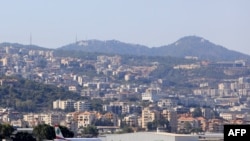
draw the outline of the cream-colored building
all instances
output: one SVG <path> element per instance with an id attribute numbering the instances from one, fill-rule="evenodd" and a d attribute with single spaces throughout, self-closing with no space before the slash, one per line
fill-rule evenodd
<path id="1" fill-rule="evenodd" d="M 59 113 L 42 113 L 38 114 L 31 113 L 23 115 L 23 120 L 27 122 L 28 124 L 28 126 L 32 127 L 42 123 L 48 124 L 52 126 L 56 124 L 58 124 L 63 120 L 65 120 L 65 118 L 63 114 Z"/>
<path id="2" fill-rule="evenodd" d="M 138 116 L 134 114 L 126 116 L 125 115 L 124 119 L 123 119 L 126 124 L 133 127 L 137 127 L 138 125 Z"/>
<path id="3" fill-rule="evenodd" d="M 69 99 L 67 100 L 57 100 L 53 102 L 53 109 L 60 109 L 64 110 L 68 108 L 71 109 L 75 109 L 77 111 L 85 111 L 89 110 L 90 106 L 89 102 L 85 101 L 77 101 Z"/>
<path id="4" fill-rule="evenodd" d="M 2 63 L 3 66 L 7 66 L 9 62 L 9 59 L 6 57 L 1 59 Z"/>
<path id="5" fill-rule="evenodd" d="M 189 128 L 191 129 L 192 128 L 199 128 L 200 126 L 199 120 L 196 120 L 198 119 L 192 117 L 189 115 L 183 115 L 179 117 L 178 120 L 178 124 L 177 131 L 181 131 L 183 130 L 185 131 L 190 130 L 186 128 L 187 124 L 188 122 L 190 126 Z"/>
<path id="6" fill-rule="evenodd" d="M 78 114 L 77 118 L 78 128 L 83 127 L 87 127 L 87 126 L 92 124 L 95 119 L 95 113 L 91 112 L 89 112 L 85 111 L 87 112 L 82 112 Z"/>
<path id="7" fill-rule="evenodd" d="M 109 112 L 105 114 L 104 113 L 103 118 L 110 120 L 112 123 L 113 121 L 113 126 L 118 126 L 118 115 L 114 113 L 110 112 Z"/>
<path id="8" fill-rule="evenodd" d="M 154 122 L 152 121 L 156 120 L 160 118 L 160 112 L 155 110 L 152 110 L 148 107 L 147 107 L 143 109 L 142 112 L 142 128 L 147 129 L 147 124 L 150 122 Z"/>
<path id="9" fill-rule="evenodd" d="M 220 113 L 220 115 L 219 116 L 224 119 L 227 120 L 235 120 L 236 118 L 236 114 L 232 112 L 228 113 L 224 112 L 225 113 Z"/>

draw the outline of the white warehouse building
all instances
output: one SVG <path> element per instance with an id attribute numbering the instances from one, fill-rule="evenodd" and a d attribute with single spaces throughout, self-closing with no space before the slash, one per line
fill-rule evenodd
<path id="1" fill-rule="evenodd" d="M 177 134 L 158 132 L 138 132 L 134 133 L 118 134 L 110 134 L 106 135 L 107 136 L 102 138 L 105 138 L 101 140 L 106 141 L 199 141 L 199 139 L 197 135 Z"/>

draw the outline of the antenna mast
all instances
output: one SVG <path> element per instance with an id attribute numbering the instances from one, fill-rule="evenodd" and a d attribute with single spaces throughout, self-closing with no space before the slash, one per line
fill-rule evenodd
<path id="1" fill-rule="evenodd" d="M 77 43 L 77 33 L 75 39 L 76 45 Z"/>
<path id="2" fill-rule="evenodd" d="M 32 44 L 32 34 L 30 32 L 30 47 Z"/>

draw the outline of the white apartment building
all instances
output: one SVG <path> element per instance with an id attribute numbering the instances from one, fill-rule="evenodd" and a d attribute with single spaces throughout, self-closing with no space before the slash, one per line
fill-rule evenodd
<path id="1" fill-rule="evenodd" d="M 176 107 L 177 106 L 177 102 L 173 100 L 169 99 L 160 99 L 157 103 L 158 106 L 162 108 L 169 108 Z"/>
<path id="2" fill-rule="evenodd" d="M 90 108 L 90 103 L 86 101 L 78 101 L 74 103 L 74 108 L 75 110 L 80 112 L 83 111 L 88 111 Z"/>
<path id="3" fill-rule="evenodd" d="M 90 109 L 90 105 L 89 102 L 85 101 L 76 101 L 69 99 L 67 100 L 57 100 L 53 102 L 53 109 L 60 109 L 65 110 L 66 108 L 75 109 L 77 111 L 86 111 Z"/>
<path id="4" fill-rule="evenodd" d="M 57 100 L 53 102 L 53 109 L 60 109 L 65 110 L 67 108 L 74 108 L 74 105 L 75 101 L 70 99 L 66 100 Z"/>
<path id="5" fill-rule="evenodd" d="M 77 87 L 75 86 L 69 86 L 68 89 L 69 91 L 76 92 L 77 91 Z"/>
<path id="6" fill-rule="evenodd" d="M 158 95 L 160 90 L 158 89 L 154 89 L 151 88 L 147 89 L 145 93 L 142 93 L 142 100 L 145 101 L 155 102 L 156 101 L 160 98 L 159 97 Z"/>
<path id="7" fill-rule="evenodd" d="M 219 116 L 224 119 L 227 120 L 235 120 L 236 118 L 236 114 L 232 113 L 220 113 L 220 115 Z"/>
<path id="8" fill-rule="evenodd" d="M 142 112 L 142 128 L 143 128 L 147 129 L 147 125 L 148 123 L 160 118 L 160 112 L 158 111 L 152 110 L 148 107 L 147 107 L 143 109 Z"/>

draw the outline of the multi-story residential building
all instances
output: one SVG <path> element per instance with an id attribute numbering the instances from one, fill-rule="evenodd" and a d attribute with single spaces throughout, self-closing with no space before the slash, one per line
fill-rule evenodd
<path id="1" fill-rule="evenodd" d="M 2 63 L 2 66 L 8 66 L 8 64 L 10 61 L 8 57 L 3 58 L 1 59 Z"/>
<path id="2" fill-rule="evenodd" d="M 173 108 L 177 113 L 178 114 L 188 113 L 189 112 L 189 108 L 182 106 L 178 106 Z"/>
<path id="3" fill-rule="evenodd" d="M 96 117 L 95 113 L 86 111 L 84 112 L 73 112 L 66 114 L 66 118 L 65 120 L 68 126 L 69 127 L 75 131 L 79 128 L 81 127 L 85 127 L 92 124 L 94 120 Z"/>
<path id="4" fill-rule="evenodd" d="M 156 89 L 150 88 L 148 89 L 147 89 L 145 93 L 142 93 L 142 99 L 143 101 L 147 101 L 154 102 L 159 100 L 159 94 L 158 96 L 160 89 Z"/>
<path id="5" fill-rule="evenodd" d="M 74 109 L 77 111 L 88 111 L 90 108 L 90 103 L 86 101 L 78 101 L 74 103 Z"/>
<path id="6" fill-rule="evenodd" d="M 53 102 L 53 109 L 61 109 L 65 110 L 67 108 L 71 109 L 72 108 L 73 110 L 74 106 L 75 100 L 67 99 L 69 100 L 57 100 Z"/>
<path id="7" fill-rule="evenodd" d="M 68 90 L 73 92 L 77 92 L 77 86 L 70 86 L 69 85 Z"/>
<path id="8" fill-rule="evenodd" d="M 97 83 L 95 82 L 86 82 L 88 83 L 83 83 L 83 87 L 93 89 L 97 89 Z"/>
<path id="9" fill-rule="evenodd" d="M 110 112 L 106 113 L 103 115 L 104 118 L 110 120 L 113 124 L 113 126 L 118 126 L 118 115 L 114 113 Z"/>
<path id="10" fill-rule="evenodd" d="M 127 125 L 134 127 L 138 127 L 138 116 L 134 114 L 130 114 L 132 115 L 125 116 L 123 120 L 126 124 Z"/>
<path id="11" fill-rule="evenodd" d="M 196 69 L 202 67 L 198 64 L 190 64 L 186 65 L 179 65 L 172 67 L 175 69 L 189 69 L 187 70 L 192 69 Z"/>
<path id="12" fill-rule="evenodd" d="M 171 109 L 166 109 L 161 112 L 161 116 L 169 121 L 169 124 L 171 128 L 171 132 L 177 132 L 177 125 L 178 121 L 177 123 L 178 116 L 177 118 L 177 112 L 175 110 Z"/>
<path id="13" fill-rule="evenodd" d="M 77 101 L 69 99 L 67 100 L 57 100 L 53 102 L 53 109 L 63 109 L 61 110 L 70 109 L 75 109 L 75 111 L 86 111 L 90 109 L 90 105 L 89 102 L 85 101 Z"/>
<path id="14" fill-rule="evenodd" d="M 127 106 L 127 103 L 123 102 L 110 102 L 110 104 L 108 105 L 103 105 L 103 110 L 107 112 L 112 112 L 118 115 L 122 114 L 123 108 L 126 104 Z"/>
<path id="15" fill-rule="evenodd" d="M 186 107 L 192 106 L 195 105 L 201 105 L 199 98 L 192 95 L 187 95 L 189 96 L 181 95 L 183 96 L 179 96 L 179 102 Z"/>
<path id="16" fill-rule="evenodd" d="M 170 99 L 160 99 L 157 103 L 158 107 L 162 108 L 163 109 L 176 107 L 177 105 L 177 101 Z"/>
<path id="17" fill-rule="evenodd" d="M 225 124 L 224 120 L 218 119 L 210 119 L 212 120 L 208 120 L 208 131 L 207 129 L 208 132 L 223 133 L 224 128 L 224 124 Z"/>
<path id="18" fill-rule="evenodd" d="M 22 118 L 22 113 L 16 111 L 12 108 L 1 108 L 0 106 L 0 122 L 7 123 L 12 123 L 10 122 L 15 121 Z"/>
<path id="19" fill-rule="evenodd" d="M 97 85 L 97 89 L 106 89 L 110 87 L 110 84 L 107 82 L 98 82 Z"/>
<path id="20" fill-rule="evenodd" d="M 219 114 L 220 117 L 226 120 L 235 120 L 236 118 L 236 113 L 232 112 L 223 112 Z"/>
<path id="21" fill-rule="evenodd" d="M 122 113 L 122 106 L 120 105 L 103 105 L 103 111 L 110 112 L 112 112 L 119 115 Z"/>
<path id="22" fill-rule="evenodd" d="M 202 114 L 203 117 L 207 119 L 209 119 L 213 118 L 214 114 L 212 109 L 208 108 L 201 108 Z"/>
<path id="23" fill-rule="evenodd" d="M 200 129 L 201 127 L 202 131 L 207 131 L 208 129 L 208 120 L 206 118 L 202 117 L 198 117 L 196 118 L 200 124 Z"/>
<path id="24" fill-rule="evenodd" d="M 188 130 L 192 129 L 193 128 L 198 128 L 200 127 L 200 123 L 198 119 L 197 121 L 197 119 L 192 117 L 192 116 L 188 114 L 183 114 L 185 115 L 181 115 L 178 119 L 178 125 L 177 130 L 178 132 L 183 131 L 189 132 Z M 190 125 L 190 127 L 188 126 L 186 125 Z M 188 128 L 190 129 L 187 129 Z"/>
<path id="25" fill-rule="evenodd" d="M 71 113 L 67 113 L 65 117 L 65 126 L 72 130 L 72 131 L 76 132 L 78 128 L 78 124 L 77 120 L 79 112 L 69 112 Z"/>
<path id="26" fill-rule="evenodd" d="M 23 120 L 27 122 L 30 127 L 36 126 L 37 125 L 41 123 L 43 123 L 48 124 L 52 126 L 56 124 L 58 124 L 63 120 L 65 120 L 65 118 L 64 114 L 60 113 L 42 113 L 38 114 L 31 113 L 23 115 Z"/>
<path id="27" fill-rule="evenodd" d="M 225 106 L 231 106 L 238 105 L 240 102 L 240 98 L 238 97 L 231 97 L 233 98 L 230 97 L 228 98 L 216 98 L 215 100 L 215 104 Z"/>
<path id="28" fill-rule="evenodd" d="M 123 106 L 122 107 L 122 113 L 124 114 L 128 114 L 139 113 L 141 110 L 142 109 L 141 106 L 133 104 L 133 105 L 128 104 Z"/>
<path id="29" fill-rule="evenodd" d="M 147 129 L 147 125 L 149 122 L 153 122 L 154 120 L 158 120 L 160 117 L 160 112 L 156 110 L 151 109 L 150 107 L 147 107 L 143 109 L 142 112 L 142 121 L 141 119 L 142 124 L 142 128 Z"/>
<path id="30" fill-rule="evenodd" d="M 87 127 L 89 125 L 93 124 L 93 120 L 94 121 L 96 117 L 95 118 L 95 113 L 91 112 L 84 111 L 86 112 L 80 112 L 77 117 L 78 128 L 83 127 Z"/>
<path id="31" fill-rule="evenodd" d="M 81 90 L 81 91 L 80 95 L 86 97 L 98 97 L 99 95 L 99 94 L 98 90 L 95 90 L 89 88 L 85 89 Z"/>

